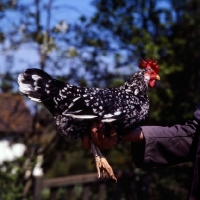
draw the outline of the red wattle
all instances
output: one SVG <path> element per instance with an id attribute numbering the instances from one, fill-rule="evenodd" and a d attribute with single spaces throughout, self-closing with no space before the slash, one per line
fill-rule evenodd
<path id="1" fill-rule="evenodd" d="M 149 83 L 150 87 L 154 87 L 155 83 L 155 80 L 151 80 Z"/>

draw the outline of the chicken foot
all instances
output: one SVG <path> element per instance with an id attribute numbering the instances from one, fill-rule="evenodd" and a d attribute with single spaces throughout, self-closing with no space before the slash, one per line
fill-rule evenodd
<path id="1" fill-rule="evenodd" d="M 113 172 L 112 167 L 111 167 L 106 159 L 101 152 L 98 147 L 97 147 L 92 143 L 91 142 L 92 153 L 93 151 L 96 166 L 98 175 L 98 178 L 100 178 L 102 174 L 103 178 L 107 178 L 105 177 L 107 176 L 116 181 L 117 181 L 117 180 Z"/>

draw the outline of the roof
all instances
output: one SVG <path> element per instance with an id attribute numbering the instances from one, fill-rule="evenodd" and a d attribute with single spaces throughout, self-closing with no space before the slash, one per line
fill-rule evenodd
<path id="1" fill-rule="evenodd" d="M 25 102 L 23 97 L 17 94 L 6 93 L 2 93 L 1 95 L 0 93 L 0 130 L 1 134 L 3 132 L 7 133 L 11 132 L 12 133 L 16 133 L 23 134 L 31 131 L 32 123 L 32 117 L 31 117 L 29 109 L 26 107 Z"/>

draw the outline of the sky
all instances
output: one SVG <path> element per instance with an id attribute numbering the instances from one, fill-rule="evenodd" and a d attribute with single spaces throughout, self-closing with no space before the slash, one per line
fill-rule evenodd
<path id="1" fill-rule="evenodd" d="M 56 0 L 54 6 L 58 5 L 56 4 L 63 5 L 59 10 L 58 13 L 55 9 L 55 12 L 52 12 L 53 17 L 54 21 L 52 21 L 52 24 L 56 22 L 60 21 L 61 18 L 62 20 L 64 15 L 67 24 L 72 24 L 77 21 L 82 15 L 86 16 L 90 16 L 95 10 L 94 6 L 91 5 L 91 0 L 82 0 L 84 1 L 78 0 L 66 0 L 68 1 L 62 0 Z M 33 66 L 38 62 L 39 58 L 37 53 L 35 49 L 34 48 L 33 44 L 24 44 L 19 50 L 15 51 L 15 55 L 16 57 L 15 62 L 12 69 L 10 70 L 15 71 L 23 70 L 27 67 L 27 63 L 29 63 L 33 65 Z M 0 50 L 0 74 L 4 74 L 6 70 L 8 70 L 9 66 L 6 66 L 6 62 L 5 57 L 8 53 L 3 52 L 3 54 Z M 4 27 L 8 29 L 8 28 L 13 25 L 8 22 L 10 21 L 4 21 Z M 46 16 L 44 14 L 43 18 L 45 24 L 46 21 Z M 19 1 L 27 3 L 27 1 L 23 0 Z M 17 21 L 17 18 L 16 14 L 14 17 L 15 17 Z M 13 18 L 12 13 L 11 14 L 11 18 Z"/>
<path id="2" fill-rule="evenodd" d="M 58 5 L 63 5 L 59 10 L 55 9 L 52 13 L 54 21 L 53 20 L 51 24 L 55 25 L 55 23 L 58 23 L 64 17 L 65 20 L 67 24 L 72 24 L 78 20 L 80 16 L 84 15 L 88 17 L 92 15 L 95 11 L 95 7 L 91 5 L 91 0 L 54 0 L 54 6 Z M 4 74 L 6 70 L 10 70 L 19 72 L 20 71 L 24 71 L 30 63 L 29 67 L 35 67 L 39 61 L 39 57 L 37 52 L 36 49 L 36 45 L 32 44 L 24 44 L 19 50 L 15 51 L 15 58 L 12 70 L 6 65 L 7 63 L 5 59 L 5 55 L 9 54 L 7 53 L 2 53 L 0 50 L 0 74 Z M 169 6 L 167 2 L 161 0 L 159 4 L 160 7 L 167 7 Z M 5 22 L 4 24 L 4 28 L 7 27 L 11 26 L 10 23 Z M 46 23 L 46 17 L 44 13 L 43 16 L 44 23 Z M 20 2 L 30 3 L 29 2 L 29 1 L 24 0 L 20 0 Z M 46 71 L 50 73 L 52 72 L 50 71 Z M 42 0 L 45 1 L 50 1 L 48 0 Z"/>
<path id="3" fill-rule="evenodd" d="M 69 18 L 68 17 L 69 23 L 72 23 L 79 18 L 80 15 L 84 15 L 88 16 L 92 15 L 92 14 L 95 10 L 93 6 L 91 4 L 91 0 L 67 0 L 67 5 L 69 5 L 69 9 L 67 10 Z"/>

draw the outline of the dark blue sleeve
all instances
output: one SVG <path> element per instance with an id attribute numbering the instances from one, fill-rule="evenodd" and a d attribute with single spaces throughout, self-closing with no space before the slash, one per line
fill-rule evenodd
<path id="1" fill-rule="evenodd" d="M 195 112 L 192 120 L 188 120 L 185 124 L 181 125 L 178 124 L 170 127 L 152 126 L 142 126 L 141 128 L 145 138 L 145 142 L 143 145 L 137 144 L 132 143 L 132 153 L 133 161 L 137 167 L 151 167 L 169 165 L 177 164 L 186 162 L 191 161 L 194 159 L 196 152 L 196 147 L 198 140 L 198 125 L 200 121 L 200 107 L 198 107 Z"/>

